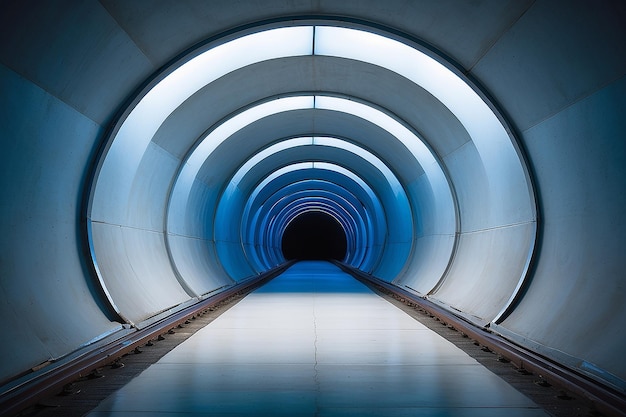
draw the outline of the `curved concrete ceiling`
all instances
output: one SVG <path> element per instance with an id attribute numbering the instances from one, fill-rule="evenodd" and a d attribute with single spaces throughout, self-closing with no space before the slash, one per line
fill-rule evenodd
<path id="1" fill-rule="evenodd" d="M 622 247 L 626 145 L 619 139 L 624 133 L 626 54 L 623 5 L 530 1 L 454 3 L 440 2 L 272 2 L 251 2 L 172 3 L 146 8 L 140 2 L 104 1 L 58 8 L 49 4 L 12 4 L 0 17 L 6 41 L 1 44 L 2 119 L 2 190 L 11 200 L 0 212 L 6 232 L 2 247 L 2 318 L 6 323 L 27 320 L 2 351 L 8 365 L 0 377 L 8 381 L 29 368 L 154 321 L 204 297 L 284 262 L 280 240 L 292 218 L 311 209 L 331 214 L 345 229 L 348 249 L 345 262 L 435 302 L 478 326 L 487 326 L 519 344 L 624 391 L 626 367 L 610 359 L 625 348 L 624 336 L 609 335 L 599 324 L 618 325 L 625 320 Z M 574 313 L 585 303 L 594 304 L 594 312 L 581 317 Z"/>
<path id="2" fill-rule="evenodd" d="M 101 283 L 115 311 L 135 324 L 184 301 L 181 292 L 171 291 L 177 282 L 193 298 L 218 289 L 223 280 L 199 287 L 193 283 L 215 279 L 208 273 L 221 267 L 231 280 L 240 281 L 286 261 L 276 248 L 293 213 L 288 206 L 272 206 L 262 217 L 270 218 L 269 238 L 256 242 L 243 239 L 250 233 L 239 223 L 253 187 L 269 175 L 287 165 L 301 162 L 337 164 L 363 180 L 376 194 L 385 215 L 386 235 L 381 247 L 368 247 L 368 237 L 348 228 L 348 242 L 353 242 L 364 257 L 346 260 L 356 267 L 366 261 L 370 273 L 388 281 L 396 281 L 453 308 L 482 325 L 501 318 L 522 288 L 537 233 L 533 187 L 518 146 L 499 116 L 461 76 L 412 45 L 372 31 L 335 26 L 322 20 L 317 25 L 288 23 L 229 33 L 229 40 L 216 39 L 176 61 L 141 92 L 113 129 L 105 152 L 101 157 L 90 204 L 90 238 Z M 414 103 L 422 97 L 445 114 L 434 119 L 454 117 L 467 133 L 457 147 L 446 154 L 439 153 L 452 142 L 447 138 L 438 144 L 438 134 L 423 140 L 413 133 L 422 130 L 375 103 L 369 104 L 347 95 L 339 84 L 333 92 L 321 91 L 316 79 L 330 77 L 310 74 L 308 80 L 300 70 L 298 57 L 307 56 L 314 67 L 318 56 L 325 58 L 324 65 L 332 71 L 337 62 L 355 91 L 369 90 L 360 78 L 362 62 L 377 81 L 394 74 L 386 84 L 417 85 L 426 93 L 411 98 Z M 231 108 L 227 100 L 220 103 L 229 115 L 220 119 L 207 115 L 199 119 L 201 137 L 159 136 L 158 146 L 152 139 L 174 112 L 179 120 L 200 101 L 212 101 L 207 85 L 243 67 L 254 66 L 254 72 L 241 72 L 220 87 L 236 94 L 239 77 L 253 78 L 268 67 L 254 64 L 272 61 L 291 69 L 281 77 L 262 76 L 272 96 Z M 215 252 L 214 267 L 185 276 L 170 253 L 188 251 L 201 240 L 207 254 Z M 121 263 L 109 248 L 125 248 L 129 239 L 145 240 L 146 253 Z M 124 295 L 151 286 L 167 289 L 158 300 L 142 306 Z M 441 265 L 429 268 L 432 275 L 414 273 L 424 265 L 407 261 L 418 247 Z M 470 304 L 463 301 L 470 288 L 490 287 L 490 303 Z M 340 198 L 330 198 L 341 209 L 332 213 L 346 224 L 366 223 L 363 217 L 356 220 Z M 496 246 L 517 246 L 495 260 L 483 246 L 487 240 Z M 489 264 L 492 274 L 453 275 L 456 270 L 483 269 Z M 172 266 L 152 271 L 152 258 L 168 259 Z M 295 145 L 290 137 L 312 135 L 311 146 Z M 260 244 L 258 257 L 246 256 L 245 246 Z M 350 142 L 316 138 L 322 134 L 340 135 Z M 484 239 L 465 244 L 465 236 L 480 232 Z M 165 150 L 175 141 L 180 159 Z M 316 86 L 315 95 L 295 94 Z M 399 181 L 389 167 L 403 173 Z M 350 65 L 353 61 L 359 68 L 353 74 Z M 156 166 L 162 167 L 157 177 L 154 173 Z M 193 96 L 193 106 L 184 105 Z M 303 201 L 296 199 L 292 203 L 301 206 Z M 189 149 L 180 151 L 186 141 Z M 456 296 L 454 304 L 446 300 Z"/>

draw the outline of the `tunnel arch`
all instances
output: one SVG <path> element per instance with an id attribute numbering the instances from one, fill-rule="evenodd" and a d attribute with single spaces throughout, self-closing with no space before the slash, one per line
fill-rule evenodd
<path id="1" fill-rule="evenodd" d="M 295 219 L 302 217 L 305 213 L 318 212 L 326 216 L 317 216 L 318 219 L 329 217 L 339 224 L 346 240 L 346 254 L 339 259 L 344 261 L 345 257 L 356 249 L 356 240 L 360 238 L 359 233 L 363 228 L 363 224 L 358 223 L 358 214 L 354 211 L 335 198 L 322 191 L 319 191 L 297 196 L 295 200 L 287 201 L 286 204 L 276 204 L 283 209 L 274 214 L 268 224 L 268 229 L 265 233 L 265 238 L 268 246 L 278 247 L 278 243 L 280 242 L 281 251 L 275 253 L 275 262 L 279 264 L 288 259 L 280 256 L 280 252 L 284 254 L 284 235 L 291 226 Z"/>
<path id="2" fill-rule="evenodd" d="M 326 95 L 368 103 L 397 117 L 429 145 L 444 169 L 458 209 L 453 226 L 443 228 L 439 201 L 431 192 L 442 188 L 423 179 L 419 165 L 399 163 L 401 144 L 379 128 L 335 112 L 295 112 L 287 120 L 280 117 L 260 120 L 256 128 L 288 120 L 269 141 L 298 136 L 331 135 L 356 143 L 384 161 L 404 187 L 413 212 L 414 238 L 401 272 L 381 271 L 382 250 L 355 266 L 403 288 L 553 361 L 625 392 L 625 365 L 614 360 L 624 349 L 624 338 L 605 330 L 624 322 L 623 255 L 624 174 L 624 95 L 625 49 L 624 6 L 608 1 L 601 6 L 587 2 L 480 1 L 453 5 L 436 2 L 290 2 L 283 0 L 197 3 L 193 9 L 172 3 L 150 7 L 113 0 L 101 0 L 61 9 L 50 3 L 8 2 L 0 14 L 5 34 L 0 72 L 5 110 L 0 128 L 4 140 L 2 188 L 8 198 L 0 208 L 4 222 L 2 290 L 9 301 L 0 308 L 11 342 L 4 345 L 4 380 L 109 338 L 115 338 L 236 283 L 224 269 L 213 240 L 192 233 L 200 223 L 214 229 L 214 203 L 238 167 L 261 148 L 245 149 L 246 129 L 220 145 L 220 156 L 239 139 L 242 153 L 232 165 L 214 155 L 207 163 L 213 167 L 181 202 L 168 196 L 179 165 L 194 144 L 216 125 L 256 103 L 283 96 Z M 532 174 L 527 177 L 541 212 L 534 232 L 514 221 L 519 201 L 491 187 L 498 163 L 482 165 L 500 150 L 473 143 L 472 134 L 449 107 L 426 89 L 395 72 L 369 62 L 331 55 L 301 55 L 265 60 L 227 72 L 195 92 L 160 122 L 143 153 L 139 146 L 110 151 L 125 183 L 102 204 L 90 207 L 92 191 L 117 131 L 146 93 L 195 55 L 265 29 L 298 26 L 336 26 L 379 34 L 426 53 L 475 88 L 505 128 L 517 137 L 511 145 Z M 316 168 L 300 178 L 299 170 L 276 177 L 271 190 L 254 188 L 243 208 L 247 224 L 269 213 L 263 198 L 276 192 L 278 183 L 314 179 L 343 186 L 331 190 L 351 202 L 353 195 L 367 206 L 359 216 L 366 226 L 369 247 L 390 248 L 385 237 L 387 205 L 375 189 L 362 191 L 363 180 Z M 256 231 L 242 225 L 241 246 L 248 263 L 270 268 L 269 253 L 255 248 Z M 477 276 L 511 278 L 506 291 L 496 291 L 500 284 Z M 167 225 L 167 201 L 171 202 L 179 221 Z M 495 267 L 488 259 L 511 259 L 510 268 Z M 324 121 L 327 130 L 304 129 L 307 117 L 310 124 Z M 172 294 L 158 291 L 154 284 L 164 279 Z M 595 305 L 594 311 L 572 315 L 581 305 Z M 514 217 L 496 221 L 501 210 Z M 515 288 L 512 276 L 525 276 Z M 500 236 L 493 224 L 504 226 Z M 116 214 L 107 205 L 122 207 Z M 29 324 L 12 326 L 25 318 Z"/>
<path id="3" fill-rule="evenodd" d="M 250 230 L 247 240 L 248 253 L 259 258 L 264 258 L 266 269 L 277 263 L 265 260 L 266 254 L 257 250 L 261 243 L 269 234 L 265 226 L 271 215 L 271 210 L 262 207 L 274 207 L 279 200 L 284 200 L 286 195 L 292 195 L 304 190 L 308 193 L 313 193 L 315 188 L 327 193 L 331 191 L 335 197 L 347 201 L 343 208 L 353 208 L 357 212 L 351 217 L 357 222 L 359 231 L 364 236 L 362 243 L 371 248 L 379 248 L 383 246 L 387 235 L 386 217 L 381 202 L 368 184 L 344 168 L 328 164 L 317 163 L 317 164 L 298 163 L 276 171 L 256 187 L 246 205 L 243 220 L 244 228 Z M 347 264 L 370 271 L 379 263 L 381 254 L 377 251 L 369 251 L 366 257 L 365 247 L 356 247 L 351 252 L 351 247 L 355 245 L 356 235 L 349 240 Z"/>
<path id="4" fill-rule="evenodd" d="M 159 311 L 258 273 L 283 261 L 276 237 L 248 242 L 240 220 L 256 183 L 284 165 L 302 162 L 302 145 L 262 155 L 266 146 L 281 147 L 285 137 L 303 135 L 348 137 L 342 150 L 327 142 L 311 147 L 326 163 L 357 166 L 353 173 L 366 178 L 386 218 L 387 235 L 377 248 L 358 238 L 354 246 L 366 252 L 355 266 L 461 312 L 470 320 L 483 324 L 499 319 L 521 290 L 533 250 L 536 231 L 536 211 L 532 184 L 518 145 L 492 104 L 454 66 L 416 42 L 376 28 L 321 20 L 247 28 L 201 45 L 162 73 L 140 94 L 114 128 L 95 177 L 88 216 L 91 222 L 91 243 L 100 280 L 113 304 L 131 323 L 149 318 L 157 305 Z M 157 135 L 163 124 L 193 103 L 211 100 L 211 85 L 232 77 L 234 81 L 248 76 L 247 70 L 269 62 L 299 65 L 307 59 L 333 66 L 340 60 L 345 71 L 375 70 L 380 79 L 392 78 L 397 85 L 416 85 L 466 132 L 451 143 L 436 137 L 421 138 L 414 133 L 424 129 L 408 120 L 399 123 L 390 106 L 371 105 L 340 92 L 301 95 L 277 83 L 274 94 L 243 104 L 203 122 L 206 127 L 199 137 L 189 136 L 186 151 L 179 140 Z M 111 262 L 110 243 L 137 239 L 150 250 L 125 263 Z M 495 248 L 512 241 L 528 249 L 498 263 L 473 249 L 485 244 Z M 118 281 L 130 275 L 123 286 L 134 281 L 153 301 L 144 304 L 119 301 Z M 403 171 L 396 186 L 394 175 L 369 173 L 368 153 L 382 161 L 374 171 L 384 172 L 388 160 L 395 171 Z M 492 289 L 478 304 L 466 295 L 482 281 Z M 321 80 L 317 74 L 291 81 L 292 85 L 305 92 L 307 82 Z M 386 147 L 399 149 L 399 155 L 412 155 L 407 170 Z M 368 251 L 378 253 L 369 265 L 361 265 Z M 156 256 L 162 261 L 157 272 L 147 260 Z M 135 217 L 133 210 L 152 213 L 147 219 Z M 157 162 L 162 167 L 159 179 L 151 176 Z M 143 274 L 164 285 L 155 286 L 144 281 Z M 359 125 L 361 135 L 350 134 L 349 129 Z M 255 255 L 249 255 L 245 248 L 256 245 Z M 117 207 L 127 207 L 125 214 L 117 212 Z M 360 223 L 373 220 L 358 215 Z M 479 274 L 488 264 L 493 270 Z M 384 131 L 385 142 L 376 134 Z M 190 254 L 203 261 L 190 261 Z M 486 198 L 489 210 L 483 210 Z"/>

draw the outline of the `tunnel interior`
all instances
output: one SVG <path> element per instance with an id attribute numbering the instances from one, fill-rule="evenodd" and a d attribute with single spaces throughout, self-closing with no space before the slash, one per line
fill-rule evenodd
<path id="1" fill-rule="evenodd" d="M 382 27 L 323 19 L 270 22 L 200 43 L 141 88 L 112 128 L 92 179 L 86 214 L 90 251 L 96 275 L 113 309 L 129 324 L 143 326 L 188 302 L 276 268 L 289 259 L 341 258 L 347 266 L 408 290 L 481 327 L 486 326 L 517 341 L 535 325 L 521 316 L 520 300 L 526 299 L 538 230 L 536 192 L 523 147 L 497 103 L 447 57 L 408 36 L 403 38 Z M 331 213 L 344 230 L 346 248 L 344 257 L 334 253 L 319 225 L 300 225 L 287 233 L 287 225 L 307 208 Z M 285 244 L 282 235 L 295 233 L 297 245 Z M 557 354 L 552 346 L 543 353 Z M 267 82 L 255 81 L 262 75 Z"/>
<path id="2" fill-rule="evenodd" d="M 345 232 L 338 221 L 335 220 L 331 215 L 317 211 L 311 211 L 302 214 L 294 218 L 288 225 L 283 235 L 281 245 L 282 253 L 286 260 L 336 260 L 341 261 L 345 259 L 347 247 L 347 241 Z"/>
<path id="3" fill-rule="evenodd" d="M 0 44 L 0 136 L 2 140 L 0 188 L 6 198 L 0 207 L 3 235 L 0 257 L 0 316 L 8 333 L 0 379 L 14 382 L 25 372 L 146 327 L 199 301 L 279 267 L 288 259 L 328 257 L 428 301 L 466 321 L 626 394 L 626 361 L 616 361 L 626 347 L 626 336 L 605 329 L 620 328 L 626 319 L 624 273 L 626 150 L 626 47 L 625 2 L 545 1 L 408 2 L 404 1 L 290 2 L 285 0 L 196 2 L 194 9 L 169 1 L 148 9 L 135 2 L 101 0 L 63 8 L 52 2 L 14 1 L 0 13 L 5 42 Z M 341 223 L 323 226 L 317 215 L 302 215 L 306 209 L 322 210 Z M 584 314 L 573 314 L 583 305 L 595 306 Z"/>

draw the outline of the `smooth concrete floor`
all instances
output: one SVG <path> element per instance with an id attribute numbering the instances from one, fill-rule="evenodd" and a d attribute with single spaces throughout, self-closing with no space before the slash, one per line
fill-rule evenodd
<path id="1" fill-rule="evenodd" d="M 362 416 L 533 416 L 549 416 L 541 408 L 459 349 L 371 291 L 362 284 L 330 263 L 320 262 L 301 262 L 245 298 L 210 324 L 196 333 L 99 405 L 88 417 L 118 416 Z"/>

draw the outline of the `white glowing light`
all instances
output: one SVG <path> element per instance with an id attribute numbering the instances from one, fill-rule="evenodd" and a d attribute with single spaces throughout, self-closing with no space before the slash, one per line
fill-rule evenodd
<path id="1" fill-rule="evenodd" d="M 280 142 L 269 147 L 259 152 L 249 159 L 235 174 L 228 185 L 228 189 L 235 189 L 247 173 L 256 165 L 268 157 L 283 150 L 304 146 L 326 146 L 345 150 L 354 154 L 360 157 L 378 169 L 393 189 L 401 189 L 400 183 L 391 171 L 381 160 L 371 153 L 347 141 L 330 137 L 298 137 Z"/>
<path id="2" fill-rule="evenodd" d="M 199 90 L 224 75 L 250 64 L 283 57 L 310 55 L 312 51 L 313 28 L 308 26 L 275 29 L 244 36 L 213 48 L 189 60 L 166 76 L 142 97 L 124 122 L 116 136 L 116 146 L 143 151 L 165 119 L 186 100 Z"/>
<path id="3" fill-rule="evenodd" d="M 396 120 L 383 112 L 367 105 L 342 98 L 326 96 L 317 96 L 315 102 L 316 108 L 321 109 L 337 111 L 347 113 L 361 118 L 375 124 L 388 132 L 399 140 L 415 157 L 422 166 L 429 165 L 436 161 L 430 151 L 418 137 L 407 128 Z"/>
<path id="4" fill-rule="evenodd" d="M 282 112 L 291 110 L 313 108 L 313 96 L 297 96 L 278 99 L 267 102 L 251 108 L 229 119 L 215 129 L 206 136 L 190 156 L 187 162 L 188 167 L 196 172 L 200 169 L 201 165 L 216 148 L 233 134 L 248 125 L 265 117 Z"/>
<path id="5" fill-rule="evenodd" d="M 338 27 L 320 26 L 315 29 L 315 54 L 351 59 L 377 65 L 395 72 L 412 81 L 426 90 L 443 103 L 460 121 L 474 139 L 484 143 L 499 139 L 510 140 L 507 133 L 498 119 L 484 101 L 467 83 L 445 66 L 422 52 L 398 41 L 365 31 Z"/>

